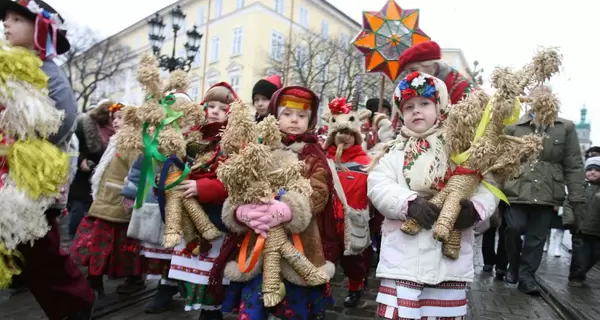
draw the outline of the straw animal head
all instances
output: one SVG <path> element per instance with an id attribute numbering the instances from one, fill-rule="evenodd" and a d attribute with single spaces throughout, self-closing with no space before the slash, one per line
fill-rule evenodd
<path id="1" fill-rule="evenodd" d="M 248 110 L 248 106 L 238 99 L 230 105 L 230 110 L 227 125 L 220 142 L 221 148 L 226 155 L 237 153 L 247 144 L 257 142 L 258 140 L 258 134 L 256 122 Z"/>
<path id="2" fill-rule="evenodd" d="M 333 99 L 328 105 L 328 107 L 325 111 L 322 119 L 327 122 L 328 131 L 328 137 L 325 143 L 325 148 L 335 144 L 335 136 L 338 134 L 354 135 L 356 144 L 361 144 L 362 140 L 361 127 L 363 122 L 371 116 L 371 111 L 367 109 L 362 109 L 357 111 L 353 111 L 351 103 L 347 102 L 345 98 L 342 97 Z"/>

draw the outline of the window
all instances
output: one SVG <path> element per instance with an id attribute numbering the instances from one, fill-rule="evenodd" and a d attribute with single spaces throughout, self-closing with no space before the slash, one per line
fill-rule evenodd
<path id="1" fill-rule="evenodd" d="M 218 77 L 215 75 L 210 75 L 207 79 L 207 88 L 210 88 L 215 85 L 218 81 Z"/>
<path id="2" fill-rule="evenodd" d="M 200 82 L 198 78 L 194 78 L 190 83 L 188 91 L 188 93 L 190 97 L 193 101 L 198 101 L 199 95 L 199 90 Z"/>
<path id="3" fill-rule="evenodd" d="M 284 0 L 275 0 L 275 11 L 280 14 L 284 14 Z"/>
<path id="4" fill-rule="evenodd" d="M 232 56 L 236 56 L 241 54 L 242 53 L 243 39 L 243 31 L 242 27 L 238 27 L 233 30 L 233 37 L 232 52 Z"/>
<path id="5" fill-rule="evenodd" d="M 346 48 L 349 44 L 349 36 L 347 34 L 343 33 L 341 34 L 340 35 L 340 45 L 344 48 Z"/>
<path id="6" fill-rule="evenodd" d="M 201 27 L 205 22 L 205 7 L 199 7 L 198 10 L 196 19 L 196 23 L 197 27 Z"/>
<path id="7" fill-rule="evenodd" d="M 202 49 L 202 45 L 201 45 L 198 51 L 195 56 L 195 57 L 191 65 L 192 68 L 196 68 L 200 66 L 202 63 L 202 55 L 201 57 Z"/>
<path id="8" fill-rule="evenodd" d="M 328 71 L 327 58 L 322 54 L 320 54 L 317 58 L 317 71 L 321 80 L 321 81 L 325 82 L 328 78 Z"/>
<path id="9" fill-rule="evenodd" d="M 321 24 L 321 35 L 322 37 L 326 38 L 328 37 L 329 27 L 327 21 L 323 20 Z"/>
<path id="10" fill-rule="evenodd" d="M 236 0 L 236 9 L 240 9 L 244 7 L 244 0 Z"/>
<path id="11" fill-rule="evenodd" d="M 240 74 L 239 70 L 237 70 L 229 72 L 229 83 L 238 96 L 240 94 L 239 89 L 240 91 Z"/>
<path id="12" fill-rule="evenodd" d="M 300 69 L 304 68 L 307 64 L 308 60 L 308 49 L 306 46 L 298 44 L 296 48 L 296 67 Z"/>
<path id="13" fill-rule="evenodd" d="M 135 48 L 136 50 L 141 48 L 141 37 L 139 36 L 137 36 L 135 40 Z"/>
<path id="14" fill-rule="evenodd" d="M 223 0 L 217 0 L 215 1 L 214 14 L 214 18 L 218 18 L 222 15 L 223 7 Z"/>
<path id="15" fill-rule="evenodd" d="M 273 31 L 271 39 L 270 48 L 270 57 L 278 61 L 282 61 L 283 59 L 284 40 L 284 36 L 281 32 Z"/>
<path id="16" fill-rule="evenodd" d="M 219 59 L 219 54 L 220 38 L 217 36 L 216 36 L 212 38 L 211 49 L 211 55 L 210 60 L 211 58 L 211 63 L 213 62 L 217 62 Z"/>
<path id="17" fill-rule="evenodd" d="M 304 7 L 300 7 L 299 16 L 299 24 L 306 28 L 308 27 L 308 9 Z"/>

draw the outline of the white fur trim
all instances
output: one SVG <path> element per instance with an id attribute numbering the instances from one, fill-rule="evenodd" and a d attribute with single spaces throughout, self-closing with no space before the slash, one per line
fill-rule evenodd
<path id="1" fill-rule="evenodd" d="M 312 213 L 310 209 L 310 200 L 309 198 L 298 193 L 297 192 L 289 191 L 282 196 L 281 199 L 282 202 L 288 205 L 292 213 L 292 219 L 287 223 L 283 226 L 288 230 L 293 233 L 300 233 L 304 231 L 308 226 L 312 220 Z"/>
<path id="2" fill-rule="evenodd" d="M 117 133 L 110 138 L 110 139 L 106 149 L 99 163 L 96 167 L 90 181 L 91 183 L 92 196 L 95 201 L 98 192 L 100 183 L 104 172 L 110 163 L 115 157 L 117 152 Z"/>
<path id="3" fill-rule="evenodd" d="M 21 190 L 17 189 L 16 184 L 7 174 L 2 177 L 4 185 L 0 190 L 0 242 L 7 250 L 14 250 L 20 243 L 30 243 L 32 246 L 34 240 L 44 237 L 50 229 L 44 213 L 57 199 L 50 197 L 41 197 L 36 200 L 31 198 Z"/>

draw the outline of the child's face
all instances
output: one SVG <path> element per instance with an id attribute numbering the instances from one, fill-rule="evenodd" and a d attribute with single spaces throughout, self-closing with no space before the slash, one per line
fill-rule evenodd
<path id="1" fill-rule="evenodd" d="M 208 124 L 219 122 L 220 123 L 227 121 L 227 113 L 229 105 L 221 102 L 215 101 L 209 101 L 207 108 L 207 116 Z"/>
<path id="2" fill-rule="evenodd" d="M 268 108 L 270 101 L 271 100 L 262 95 L 258 94 L 256 94 L 253 99 L 253 105 L 260 116 L 267 116 L 268 114 Z"/>
<path id="3" fill-rule="evenodd" d="M 30 49 L 34 49 L 34 22 L 30 20 L 23 17 L 16 13 L 11 11 L 7 11 L 3 22 L 5 33 L 6 40 L 13 46 L 19 46 Z"/>
<path id="4" fill-rule="evenodd" d="M 594 168 L 590 168 L 592 169 L 586 170 L 585 175 L 586 175 L 586 179 L 591 182 L 599 182 L 600 180 L 600 169 Z"/>
<path id="5" fill-rule="evenodd" d="M 121 111 L 117 111 L 112 114 L 113 119 L 112 124 L 113 127 L 116 131 L 122 128 L 124 122 L 123 119 L 123 112 Z"/>
<path id="6" fill-rule="evenodd" d="M 279 127 L 281 131 L 287 134 L 304 134 L 308 129 L 309 122 L 310 118 L 310 112 L 306 110 L 301 110 L 290 108 L 285 108 L 281 113 L 278 119 L 279 121 Z"/>
<path id="7" fill-rule="evenodd" d="M 416 97 L 409 100 L 404 104 L 402 109 L 403 111 L 404 124 L 407 128 L 416 133 L 423 133 L 434 125 L 439 115 L 436 105 L 429 99 L 422 97 Z"/>

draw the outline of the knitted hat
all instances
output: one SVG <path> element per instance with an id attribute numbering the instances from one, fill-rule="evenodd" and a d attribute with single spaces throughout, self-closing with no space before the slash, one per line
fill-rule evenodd
<path id="1" fill-rule="evenodd" d="M 0 19 L 4 20 L 7 11 L 12 11 L 34 22 L 35 30 L 35 38 L 36 48 L 40 53 L 43 61 L 49 55 L 55 54 L 60 55 L 70 50 L 70 44 L 66 36 L 67 31 L 64 25 L 65 23 L 61 15 L 53 8 L 45 2 L 41 0 L 0 0 Z"/>
<path id="2" fill-rule="evenodd" d="M 590 169 L 595 169 L 600 170 L 600 156 L 595 156 L 597 157 L 592 157 L 587 159 L 585 163 L 585 171 L 592 170 Z"/>
<path id="3" fill-rule="evenodd" d="M 361 131 L 362 123 L 371 116 L 371 111 L 367 109 L 362 109 L 358 111 L 353 111 L 352 106 L 344 97 L 333 99 L 328 105 L 328 110 L 325 111 L 323 118 L 327 123 L 328 131 L 328 136 L 324 146 L 325 150 L 326 149 L 335 143 L 335 136 L 339 133 L 354 135 L 355 139 L 355 144 L 362 144 L 363 138 Z"/>
<path id="4" fill-rule="evenodd" d="M 300 86 L 289 86 L 278 90 L 273 94 L 269 106 L 269 114 L 278 117 L 285 108 L 289 108 L 302 110 L 306 110 L 310 112 L 310 118 L 308 131 L 312 131 L 315 129 L 317 122 L 317 117 L 319 105 L 319 98 L 314 92 L 307 88 Z"/>
<path id="5" fill-rule="evenodd" d="M 586 150 L 584 154 L 586 158 L 590 158 L 590 157 L 592 153 L 596 153 L 600 154 L 600 146 L 593 146 Z"/>
<path id="6" fill-rule="evenodd" d="M 406 66 L 411 63 L 418 62 L 437 60 L 441 59 L 442 55 L 441 48 L 436 42 L 432 41 L 428 41 L 413 46 L 406 50 L 400 55 L 399 60 L 399 71 L 402 72 Z"/>
<path id="7" fill-rule="evenodd" d="M 419 96 L 429 99 L 443 112 L 448 104 L 448 94 L 446 86 L 444 82 L 437 78 L 427 74 L 416 71 L 409 74 L 403 79 L 400 82 L 396 88 L 394 94 L 394 102 L 402 114 L 404 104 L 411 99 Z"/>
<path id="8" fill-rule="evenodd" d="M 259 80 L 254 86 L 252 92 L 252 99 L 254 99 L 255 95 L 259 94 L 269 99 L 270 100 L 272 96 L 277 90 L 281 88 L 281 77 L 278 75 L 273 75 L 263 79 Z"/>
<path id="9" fill-rule="evenodd" d="M 379 104 L 379 99 L 377 98 L 372 98 L 367 100 L 366 104 L 366 108 L 371 111 L 372 115 L 380 111 L 378 110 Z M 389 109 L 390 113 L 392 112 L 392 107 L 389 101 L 385 99 L 383 99 L 383 104 L 382 102 L 383 109 Z"/>

